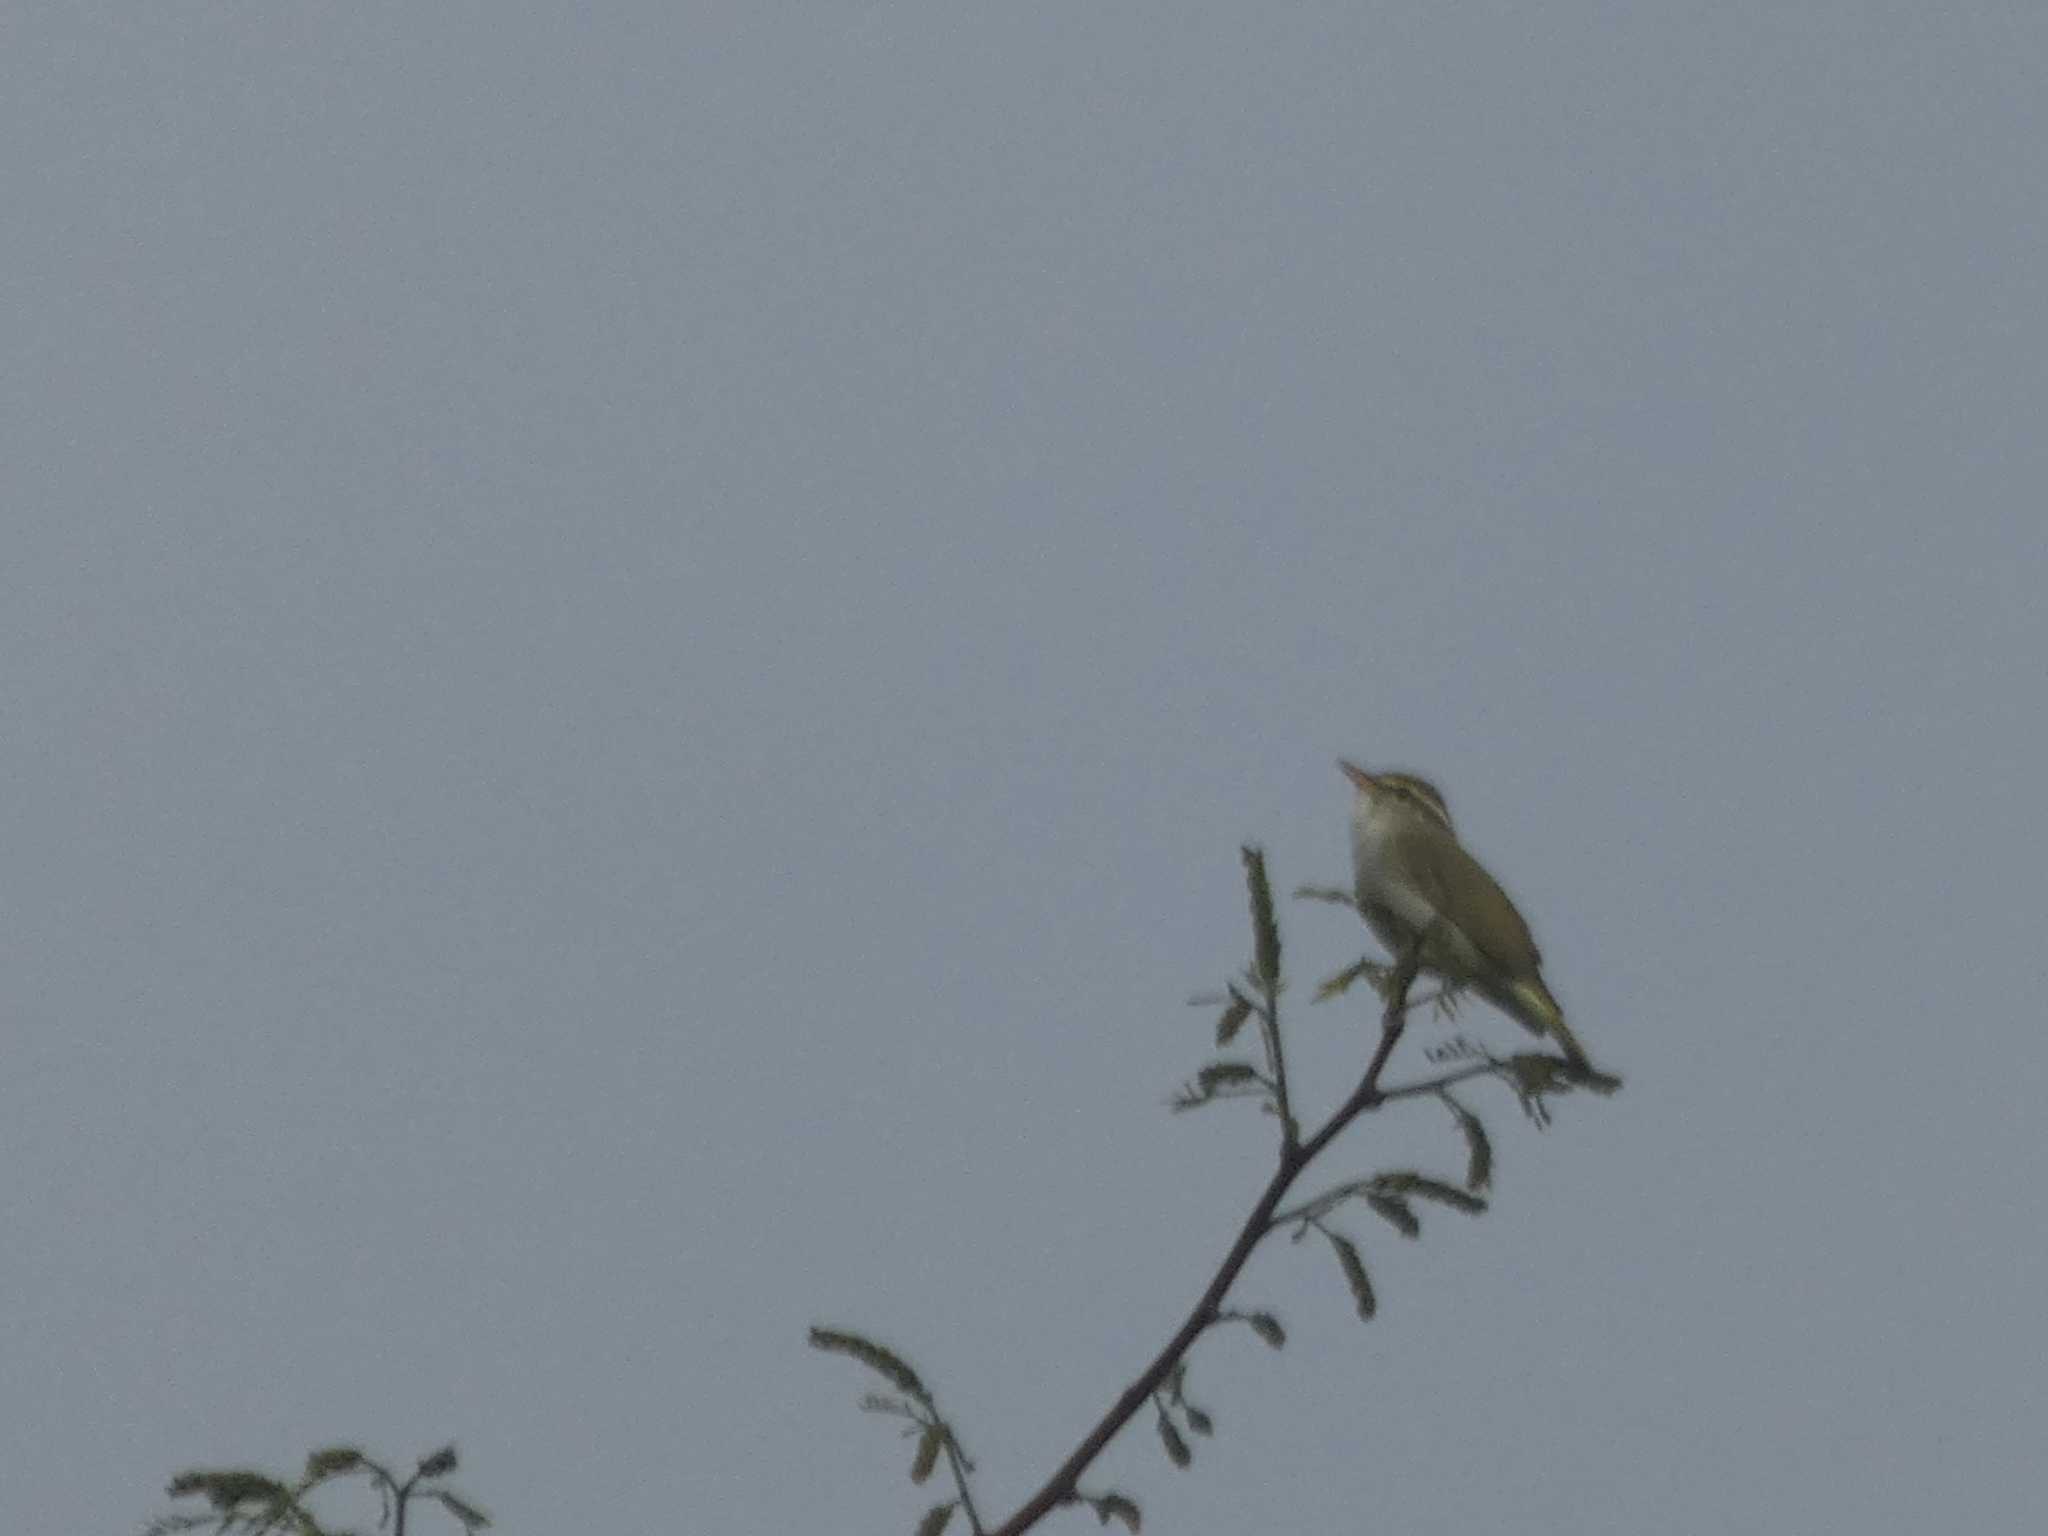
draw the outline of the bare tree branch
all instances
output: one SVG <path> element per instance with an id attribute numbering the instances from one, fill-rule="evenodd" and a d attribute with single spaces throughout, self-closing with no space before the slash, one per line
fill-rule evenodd
<path id="1" fill-rule="evenodd" d="M 1436 1092 L 1448 1084 L 1498 1068 L 1466 1069 L 1438 1080 L 1383 1092 L 1378 1082 L 1406 1025 L 1406 998 L 1417 968 L 1414 950 L 1396 968 L 1382 1019 L 1382 1040 L 1355 1090 L 1319 1129 L 1299 1143 L 1285 1139 L 1278 1167 L 1252 1208 L 1203 1293 L 1172 1337 L 1041 1487 L 991 1536 L 1021 1536 L 1055 1507 L 1070 1500 L 1082 1475 L 1120 1430 L 1152 1398 L 1196 1340 L 1222 1315 L 1222 1303 L 1260 1241 L 1271 1232 L 1274 1215 L 1299 1176 L 1359 1115 L 1380 1106 L 1394 1096 L 1407 1097 Z"/>

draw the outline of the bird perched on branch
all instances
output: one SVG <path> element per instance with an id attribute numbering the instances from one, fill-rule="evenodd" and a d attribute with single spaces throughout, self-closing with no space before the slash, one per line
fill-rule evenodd
<path id="1" fill-rule="evenodd" d="M 1452 986 L 1470 988 L 1530 1031 L 1553 1040 L 1581 1078 L 1604 1085 L 1614 1082 L 1593 1068 L 1540 974 L 1541 956 L 1525 920 L 1494 878 L 1458 841 L 1442 794 L 1425 779 L 1399 772 L 1370 773 L 1346 760 L 1338 765 L 1356 787 L 1351 832 L 1358 909 L 1373 932 L 1398 960 L 1415 952 L 1420 967 Z"/>

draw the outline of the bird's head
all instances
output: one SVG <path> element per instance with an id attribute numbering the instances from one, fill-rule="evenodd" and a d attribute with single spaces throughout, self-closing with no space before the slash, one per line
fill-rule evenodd
<path id="1" fill-rule="evenodd" d="M 1398 771 L 1368 772 L 1348 760 L 1339 760 L 1339 767 L 1356 787 L 1360 799 L 1386 810 L 1407 809 L 1433 819 L 1447 829 L 1453 827 L 1444 797 L 1430 782 L 1416 775 Z"/>

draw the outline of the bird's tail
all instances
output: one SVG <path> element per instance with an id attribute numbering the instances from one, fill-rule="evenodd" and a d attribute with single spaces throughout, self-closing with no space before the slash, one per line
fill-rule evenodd
<path id="1" fill-rule="evenodd" d="M 1570 1064 L 1577 1079 L 1596 1091 L 1611 1093 L 1621 1085 L 1619 1079 L 1603 1072 L 1594 1066 L 1566 1022 L 1562 1009 L 1539 976 L 1513 984 L 1511 995 L 1516 1007 L 1511 1010 L 1518 1021 L 1553 1040 Z"/>

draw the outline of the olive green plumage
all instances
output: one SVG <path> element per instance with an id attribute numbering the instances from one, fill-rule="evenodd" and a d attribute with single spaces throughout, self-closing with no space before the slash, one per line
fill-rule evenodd
<path id="1" fill-rule="evenodd" d="M 1405 955 L 1421 935 L 1420 966 L 1454 985 L 1470 988 L 1533 1033 L 1551 1038 L 1576 1067 L 1593 1070 L 1541 975 L 1541 955 L 1525 920 L 1495 879 L 1458 841 L 1443 796 L 1427 781 L 1406 773 L 1369 773 L 1347 762 L 1339 764 L 1357 788 L 1352 819 L 1352 839 L 1358 908 L 1377 937 L 1396 956 Z"/>

